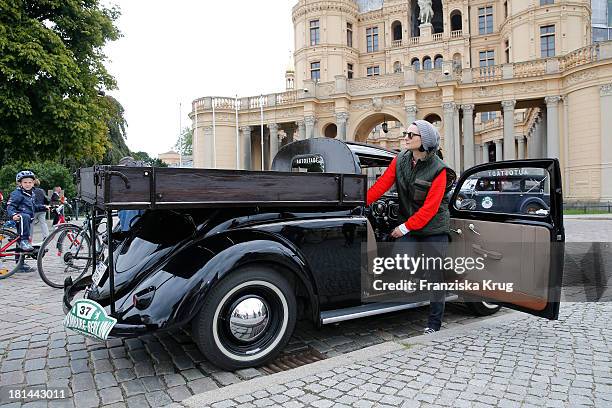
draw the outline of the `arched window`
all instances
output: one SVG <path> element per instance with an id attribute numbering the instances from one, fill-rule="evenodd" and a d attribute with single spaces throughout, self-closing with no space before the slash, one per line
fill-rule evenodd
<path id="1" fill-rule="evenodd" d="M 440 55 L 436 55 L 434 59 L 434 68 L 439 69 L 443 68 L 442 67 L 443 57 Z"/>
<path id="2" fill-rule="evenodd" d="M 394 73 L 398 73 L 402 72 L 402 66 L 400 61 L 395 61 L 393 65 L 393 71 Z"/>
<path id="3" fill-rule="evenodd" d="M 425 70 L 431 70 L 432 68 L 432 61 L 430 57 L 429 56 L 425 56 L 422 63 L 424 71 Z"/>
<path id="4" fill-rule="evenodd" d="M 420 62 L 418 58 L 413 58 L 411 62 L 411 65 L 414 69 L 416 71 L 420 70 Z"/>
<path id="5" fill-rule="evenodd" d="M 403 40 L 402 39 L 402 26 L 401 22 L 396 20 L 392 23 L 391 28 L 393 41 Z"/>
<path id="6" fill-rule="evenodd" d="M 441 126 L 442 122 L 440 116 L 434 113 L 427 115 L 425 118 L 426 121 L 429 122 L 433 125 L 439 129 Z"/>
<path id="7" fill-rule="evenodd" d="M 452 31 L 462 30 L 462 16 L 461 11 L 457 10 L 453 10 L 450 15 L 451 28 L 451 32 Z"/>

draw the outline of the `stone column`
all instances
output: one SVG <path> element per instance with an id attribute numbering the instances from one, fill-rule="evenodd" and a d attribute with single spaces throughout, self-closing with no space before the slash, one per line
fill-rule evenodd
<path id="1" fill-rule="evenodd" d="M 538 154 L 537 158 L 543 158 L 547 156 L 548 123 L 547 125 L 548 117 L 547 111 L 545 108 L 542 112 L 542 118 L 539 123 L 538 142 L 537 140 L 538 148 Z"/>
<path id="2" fill-rule="evenodd" d="M 461 155 L 462 142 L 461 139 L 460 130 L 459 105 L 455 105 L 455 108 L 453 114 L 453 132 L 454 150 L 455 170 L 459 173 L 463 171 L 464 167 L 462 166 Z"/>
<path id="3" fill-rule="evenodd" d="M 489 144 L 487 143 L 482 143 L 482 163 L 488 163 L 489 161 Z"/>
<path id="4" fill-rule="evenodd" d="M 520 160 L 525 159 L 525 137 L 522 135 L 516 135 L 516 139 L 518 144 L 518 153 L 517 158 Z"/>
<path id="5" fill-rule="evenodd" d="M 278 124 L 274 123 L 271 123 L 267 125 L 269 132 L 269 167 L 271 167 L 272 162 L 278 151 L 279 147 Z"/>
<path id="6" fill-rule="evenodd" d="M 314 138 L 314 131 L 315 117 L 313 116 L 309 116 L 304 119 L 306 133 L 305 136 L 306 139 Z"/>
<path id="7" fill-rule="evenodd" d="M 406 117 L 406 121 L 404 124 L 405 128 L 406 128 L 412 124 L 416 119 L 416 115 L 418 110 L 416 105 L 409 105 L 405 106 Z"/>
<path id="8" fill-rule="evenodd" d="M 340 112 L 336 114 L 337 137 L 337 138 L 341 140 L 346 141 L 347 139 L 347 122 L 349 115 L 347 112 Z"/>
<path id="9" fill-rule="evenodd" d="M 503 141 L 499 139 L 494 141 L 495 143 L 496 161 L 500 161 L 503 160 L 502 150 L 506 150 L 505 149 L 505 145 L 503 149 L 502 149 L 502 145 Z"/>
<path id="10" fill-rule="evenodd" d="M 242 155 L 240 168 L 246 170 L 252 170 L 251 155 L 251 126 L 245 126 L 240 128 L 242 132 L 242 147 L 243 155 Z"/>
<path id="11" fill-rule="evenodd" d="M 303 120 L 299 121 L 296 122 L 296 123 L 298 130 L 298 135 L 296 139 L 297 140 L 304 140 L 305 138 L 305 121 Z"/>
<path id="12" fill-rule="evenodd" d="M 474 109 L 475 105 L 471 104 L 467 104 L 465 105 L 461 105 L 463 112 L 463 131 L 464 163 L 464 170 L 474 166 L 475 162 L 474 130 Z"/>
<path id="13" fill-rule="evenodd" d="M 516 101 L 514 100 L 509 100 L 507 101 L 502 101 L 503 115 L 503 140 L 504 144 L 503 153 L 503 160 L 514 160 L 516 157 L 514 141 L 514 109 Z M 495 159 L 497 160 L 501 160 L 501 156 Z"/>
<path id="14" fill-rule="evenodd" d="M 546 157 L 551 158 L 560 158 L 560 152 L 559 120 L 558 104 L 560 100 L 560 96 L 549 96 L 545 98 L 547 115 L 547 124 L 546 126 L 547 130 Z"/>
<path id="15" fill-rule="evenodd" d="M 453 137 L 454 123 L 454 117 L 455 103 L 451 102 L 446 102 L 448 103 L 443 103 L 444 121 L 444 144 L 443 153 L 445 158 L 445 162 L 452 168 L 456 170 L 456 166 L 454 158 L 454 141 Z"/>
<path id="16" fill-rule="evenodd" d="M 600 179 L 601 191 L 600 196 L 601 200 L 612 200 L 612 175 L 612 139 L 610 135 L 610 129 L 612 129 L 612 83 L 600 86 L 600 130 L 601 162 L 601 175 Z M 570 165 L 569 164 L 566 157 L 566 166 Z"/>

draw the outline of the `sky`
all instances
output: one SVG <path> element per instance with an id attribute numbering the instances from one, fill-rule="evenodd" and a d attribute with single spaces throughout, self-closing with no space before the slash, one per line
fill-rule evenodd
<path id="1" fill-rule="evenodd" d="M 127 145 L 133 151 L 145 151 L 154 157 L 171 149 L 179 135 L 179 125 L 192 127 L 188 116 L 193 99 L 206 96 L 248 96 L 285 91 L 284 75 L 293 47 L 293 26 L 290 12 L 297 0 L 225 0 L 221 1 L 205 0 L 107 0 L 103 4 L 119 6 L 122 14 L 117 24 L 123 36 L 105 47 L 104 51 L 108 59 L 106 66 L 117 81 L 118 89 L 108 92 L 124 106 L 127 123 Z"/>

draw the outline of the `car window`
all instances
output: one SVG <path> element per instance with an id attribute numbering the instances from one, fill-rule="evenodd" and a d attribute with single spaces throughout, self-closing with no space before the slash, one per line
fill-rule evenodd
<path id="1" fill-rule="evenodd" d="M 456 200 L 453 204 L 455 208 L 461 211 L 477 211 L 510 214 L 526 214 L 544 216 L 548 214 L 550 203 L 548 172 L 544 169 L 532 168 L 504 168 L 506 169 L 487 170 L 479 172 L 464 180 L 459 188 L 459 192 Z"/>
<path id="2" fill-rule="evenodd" d="M 388 167 L 362 167 L 361 172 L 362 170 L 362 175 L 367 175 L 368 188 L 372 187 L 378 179 L 379 177 L 383 175 L 387 168 Z M 387 193 L 396 193 L 396 188 L 394 183 Z"/>

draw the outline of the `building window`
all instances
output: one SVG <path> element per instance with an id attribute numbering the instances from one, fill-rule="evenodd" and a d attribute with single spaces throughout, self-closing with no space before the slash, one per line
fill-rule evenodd
<path id="1" fill-rule="evenodd" d="M 494 120 L 496 116 L 496 112 L 494 111 L 490 111 L 492 112 L 482 112 L 481 115 L 481 122 L 484 122 Z"/>
<path id="2" fill-rule="evenodd" d="M 316 62 L 312 62 L 310 65 L 311 80 L 315 81 L 315 82 L 320 80 L 320 62 L 318 61 Z"/>
<path id="3" fill-rule="evenodd" d="M 402 71 L 402 65 L 400 61 L 395 61 L 393 67 L 393 72 L 396 73 L 401 73 Z"/>
<path id="4" fill-rule="evenodd" d="M 347 75 L 348 79 L 352 79 L 353 77 L 353 64 L 349 63 L 347 65 Z"/>
<path id="5" fill-rule="evenodd" d="M 487 34 L 493 32 L 493 6 L 487 6 L 478 8 L 478 14 L 479 34 Z"/>
<path id="6" fill-rule="evenodd" d="M 506 39 L 504 42 L 505 56 L 505 63 L 509 63 L 510 61 L 509 44 L 509 40 Z"/>
<path id="7" fill-rule="evenodd" d="M 416 71 L 420 70 L 420 62 L 418 58 L 413 58 L 411 62 L 411 64 L 414 70 Z"/>
<path id="8" fill-rule="evenodd" d="M 428 56 L 427 56 L 423 58 L 423 70 L 431 70 L 432 68 L 432 62 L 430 57 Z"/>
<path id="9" fill-rule="evenodd" d="M 314 20 L 310 21 L 310 45 L 313 46 L 318 45 L 320 42 L 320 33 L 319 20 Z"/>
<path id="10" fill-rule="evenodd" d="M 378 27 L 372 27 L 366 29 L 367 51 L 368 52 L 374 52 L 378 51 Z"/>
<path id="11" fill-rule="evenodd" d="M 402 40 L 402 25 L 400 21 L 394 21 L 392 24 L 391 28 L 393 35 L 393 41 L 397 41 Z"/>
<path id="12" fill-rule="evenodd" d="M 353 47 L 353 27 L 352 23 L 347 23 L 347 46 L 349 47 Z"/>
<path id="13" fill-rule="evenodd" d="M 494 64 L 494 50 L 489 50 L 485 51 L 480 51 L 479 54 L 479 66 L 482 67 L 493 66 Z"/>
<path id="14" fill-rule="evenodd" d="M 439 69 L 441 69 L 442 68 L 443 58 L 441 55 L 436 55 L 434 59 L 434 68 Z"/>
<path id="15" fill-rule="evenodd" d="M 541 56 L 542 58 L 555 56 L 555 27 L 556 26 L 552 25 L 540 27 L 540 36 Z"/>
<path id="16" fill-rule="evenodd" d="M 540 6 L 548 5 L 550 4 L 554 4 L 554 0 L 540 0 Z"/>
<path id="17" fill-rule="evenodd" d="M 380 66 L 370 66 L 372 67 L 367 67 L 367 76 L 375 76 L 380 75 Z"/>

